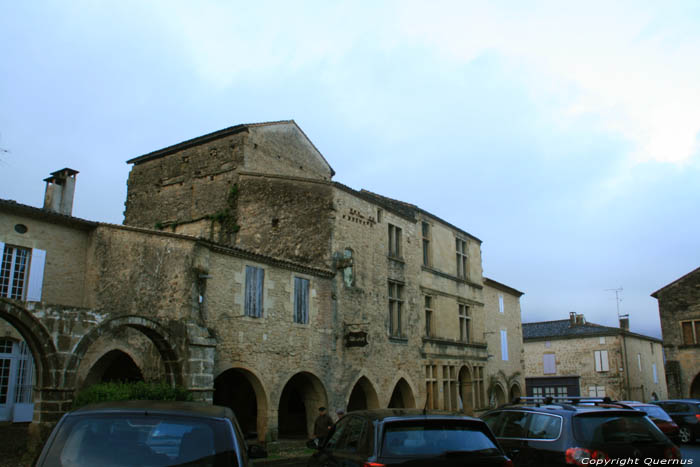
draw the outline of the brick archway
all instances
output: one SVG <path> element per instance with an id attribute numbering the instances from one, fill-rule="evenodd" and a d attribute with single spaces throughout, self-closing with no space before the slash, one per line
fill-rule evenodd
<path id="1" fill-rule="evenodd" d="M 100 336 L 111 333 L 122 327 L 128 327 L 138 330 L 151 340 L 161 355 L 166 371 L 166 377 L 169 384 L 178 385 L 183 385 L 182 365 L 174 346 L 166 329 L 158 323 L 147 318 L 136 316 L 123 316 L 108 320 L 88 332 L 78 343 L 66 367 L 64 379 L 67 387 L 75 387 L 77 378 L 77 370 L 83 358 L 88 350 Z"/>

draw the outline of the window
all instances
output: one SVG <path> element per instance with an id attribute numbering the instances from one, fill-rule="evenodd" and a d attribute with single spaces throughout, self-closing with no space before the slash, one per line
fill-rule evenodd
<path id="1" fill-rule="evenodd" d="M 499 311 L 500 313 L 504 313 L 504 298 L 502 294 L 500 294 L 498 295 L 499 303 Z"/>
<path id="2" fill-rule="evenodd" d="M 501 355 L 502 361 L 508 361 L 508 350 L 507 331 L 506 329 L 502 329 L 500 330 L 501 340 Z"/>
<path id="3" fill-rule="evenodd" d="M 556 374 L 556 363 L 555 354 L 543 354 L 543 364 L 544 374 Z"/>
<path id="4" fill-rule="evenodd" d="M 604 397 L 606 396 L 605 391 L 605 387 L 603 386 L 589 386 L 589 397 L 599 398 Z"/>
<path id="5" fill-rule="evenodd" d="M 391 224 L 388 224 L 389 248 L 389 255 L 395 257 L 401 257 L 401 228 L 395 226 Z"/>
<path id="6" fill-rule="evenodd" d="M 422 222 L 422 230 L 423 262 L 423 266 L 430 266 L 431 262 L 430 259 L 430 225 L 426 222 Z"/>
<path id="7" fill-rule="evenodd" d="M 5 244 L 0 241 L 0 251 L 2 255 L 0 266 L 0 297 L 31 301 L 40 301 L 41 297 L 46 251 L 38 249 L 29 249 Z"/>
<path id="8" fill-rule="evenodd" d="M 467 343 L 470 341 L 470 331 L 469 326 L 470 320 L 468 306 L 463 304 L 458 304 L 459 326 L 460 334 L 459 341 Z"/>
<path id="9" fill-rule="evenodd" d="M 603 350 L 594 352 L 595 362 L 595 370 L 598 372 L 604 372 L 609 371 L 608 352 L 607 350 Z"/>
<path id="10" fill-rule="evenodd" d="M 427 398 L 426 403 L 429 409 L 437 409 L 438 407 L 437 375 L 437 369 L 436 365 L 426 365 L 426 394 Z"/>
<path id="11" fill-rule="evenodd" d="M 264 269 L 252 266 L 246 266 L 245 300 L 244 311 L 246 316 L 254 317 L 258 318 L 262 317 L 263 299 Z"/>
<path id="12" fill-rule="evenodd" d="M 308 324 L 309 296 L 309 280 L 304 278 L 295 277 L 294 282 L 294 323 Z"/>
<path id="13" fill-rule="evenodd" d="M 457 272 L 457 276 L 461 278 L 467 278 L 467 243 L 464 239 L 456 238 L 456 250 Z"/>
<path id="14" fill-rule="evenodd" d="M 682 327 L 683 339 L 683 343 L 687 345 L 697 344 L 700 343 L 700 320 L 694 320 L 688 321 L 681 322 Z"/>
<path id="15" fill-rule="evenodd" d="M 654 383 L 658 383 L 658 377 L 656 365 L 657 364 L 653 363 L 652 366 L 653 379 Z"/>
<path id="16" fill-rule="evenodd" d="M 605 336 L 600 336 L 599 340 L 599 344 L 601 344 L 601 345 L 606 343 Z"/>
<path id="17" fill-rule="evenodd" d="M 379 208 L 377 210 L 377 223 L 381 223 L 382 221 L 383 210 Z"/>
<path id="18" fill-rule="evenodd" d="M 641 355 L 639 352 L 637 355 L 638 364 L 638 368 L 641 373 L 642 370 L 642 366 Z"/>
<path id="19" fill-rule="evenodd" d="M 443 408 L 445 410 L 458 411 L 457 390 L 457 381 L 455 367 L 446 365 L 442 367 L 443 371 L 442 380 Z"/>
<path id="20" fill-rule="evenodd" d="M 402 306 L 403 302 L 402 298 L 403 294 L 403 285 L 393 282 L 389 282 L 388 286 L 389 296 L 389 318 L 390 335 L 393 337 L 403 337 L 402 328 Z"/>
<path id="21" fill-rule="evenodd" d="M 551 348 L 551 341 L 545 341 L 545 348 Z"/>
<path id="22" fill-rule="evenodd" d="M 424 297 L 425 305 L 425 334 L 428 338 L 433 336 L 433 308 L 432 299 L 433 297 L 427 295 Z"/>

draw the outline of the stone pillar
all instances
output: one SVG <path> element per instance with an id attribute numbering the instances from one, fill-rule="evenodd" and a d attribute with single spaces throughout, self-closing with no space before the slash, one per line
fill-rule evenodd
<path id="1" fill-rule="evenodd" d="M 213 403 L 214 388 L 214 365 L 216 353 L 216 339 L 209 336 L 208 329 L 193 325 L 188 325 L 188 335 L 189 333 L 187 353 L 188 357 L 187 363 L 183 369 L 183 380 L 185 385 L 193 395 L 195 400 L 201 401 L 209 403 Z"/>

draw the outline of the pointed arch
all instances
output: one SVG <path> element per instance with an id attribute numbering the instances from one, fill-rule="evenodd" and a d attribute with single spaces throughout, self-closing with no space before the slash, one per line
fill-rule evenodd
<path id="1" fill-rule="evenodd" d="M 474 395 L 473 374 L 471 368 L 464 364 L 460 369 L 458 375 L 460 399 L 462 403 L 462 412 L 468 415 L 474 415 L 475 402 Z"/>
<path id="2" fill-rule="evenodd" d="M 388 408 L 415 408 L 416 404 L 415 400 L 414 393 L 406 379 L 402 377 L 395 384 L 388 406 Z"/>
<path id="3" fill-rule="evenodd" d="M 377 393 L 374 387 L 368 378 L 364 375 L 359 377 L 353 386 L 347 398 L 346 410 L 349 412 L 355 410 L 370 409 L 379 408 L 380 405 Z"/>

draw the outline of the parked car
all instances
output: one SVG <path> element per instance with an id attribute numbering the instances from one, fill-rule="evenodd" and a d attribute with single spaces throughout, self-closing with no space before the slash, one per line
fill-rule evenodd
<path id="1" fill-rule="evenodd" d="M 700 435 L 700 400 L 696 399 L 678 399 L 674 400 L 651 401 L 659 406 L 670 415 L 673 420 L 679 427 L 679 435 L 681 443 L 690 443 L 695 441 Z"/>
<path id="2" fill-rule="evenodd" d="M 378 467 L 400 465 L 404 467 L 429 466 L 443 467 L 460 466 L 512 466 L 512 462 L 506 457 L 487 425 L 481 420 L 467 416 L 432 414 L 416 409 L 378 409 L 351 412 L 338 421 L 333 427 L 328 437 L 308 461 L 307 466 Z"/>
<path id="3" fill-rule="evenodd" d="M 680 443 L 680 432 L 679 427 L 668 414 L 659 406 L 654 404 L 635 401 L 619 401 L 617 402 L 633 409 L 643 411 L 657 426 L 663 433 L 676 443 Z"/>
<path id="4" fill-rule="evenodd" d="M 63 416 L 50 435 L 36 463 L 40 467 L 69 466 L 74 467 L 103 466 L 112 467 L 193 465 L 210 466 L 234 466 L 247 467 L 252 465 L 251 458 L 267 456 L 259 446 L 247 446 L 234 414 L 229 408 L 193 402 L 133 401 L 93 404 L 70 412 Z"/>
<path id="5" fill-rule="evenodd" d="M 525 466 L 590 465 L 592 461 L 614 459 L 681 459 L 680 450 L 642 412 L 601 401 L 563 400 L 520 398 L 524 400 L 488 411 L 481 417 L 488 424 L 506 453 L 517 467 Z"/>

